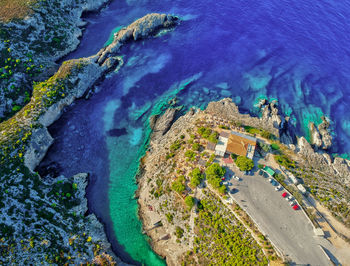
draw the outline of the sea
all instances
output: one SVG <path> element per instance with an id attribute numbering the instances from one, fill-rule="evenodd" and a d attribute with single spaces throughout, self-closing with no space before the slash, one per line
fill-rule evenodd
<path id="1" fill-rule="evenodd" d="M 152 12 L 173 14 L 180 18 L 180 24 L 173 30 L 157 37 L 135 42 L 122 48 L 120 53 L 125 64 L 117 71 L 113 72 L 93 88 L 94 93 L 87 99 L 80 99 L 66 109 L 62 117 L 48 129 L 56 140 L 41 164 L 43 168 L 49 165 L 56 175 L 71 176 L 80 172 L 88 172 L 90 176 L 87 192 L 89 212 L 94 213 L 104 225 L 109 240 L 115 253 L 126 262 L 141 265 L 165 265 L 165 261 L 152 251 L 148 238 L 142 232 L 142 226 L 137 214 L 138 208 L 135 192 L 137 188 L 136 178 L 140 159 L 145 153 L 151 131 L 148 122 L 150 116 L 164 111 L 169 100 L 176 97 L 185 112 L 191 107 L 205 108 L 208 102 L 231 97 L 243 113 L 259 115 L 255 104 L 261 99 L 276 100 L 283 113 L 291 118 L 291 123 L 297 135 L 309 138 L 308 125 L 310 121 L 319 124 L 323 114 L 331 121 L 331 130 L 334 141 L 330 153 L 349 159 L 350 145 L 350 52 L 350 1 L 318 0 L 218 0 L 214 1 L 202 0 L 114 0 L 98 13 L 88 13 L 85 18 L 87 24 L 77 50 L 69 54 L 65 59 L 78 58 L 92 55 L 111 42 L 114 33 L 141 17 Z"/>

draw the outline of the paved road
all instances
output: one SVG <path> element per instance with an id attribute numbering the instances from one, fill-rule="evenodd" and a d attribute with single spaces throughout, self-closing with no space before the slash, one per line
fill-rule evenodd
<path id="1" fill-rule="evenodd" d="M 232 169 L 235 173 L 235 175 L 241 177 L 241 182 L 234 179 L 229 180 L 232 184 L 231 188 L 236 188 L 238 191 L 231 195 L 240 205 L 254 220 L 258 225 L 262 232 L 267 235 L 272 242 L 276 245 L 281 252 L 293 262 L 297 264 L 324 265 L 330 265 L 329 261 L 323 253 L 318 244 L 325 240 L 314 235 L 313 228 L 311 224 L 301 210 L 295 211 L 281 195 L 283 191 L 275 191 L 274 186 L 269 183 L 268 179 L 261 176 L 256 173 L 254 176 L 247 176 L 233 168 L 227 170 L 227 176 L 232 176 Z"/>

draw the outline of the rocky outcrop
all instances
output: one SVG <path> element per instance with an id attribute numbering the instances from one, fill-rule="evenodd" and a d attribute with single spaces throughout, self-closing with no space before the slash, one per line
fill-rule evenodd
<path id="1" fill-rule="evenodd" d="M 335 156 L 334 161 L 331 156 L 324 152 L 315 152 L 313 148 L 308 141 L 303 137 L 298 138 L 298 153 L 305 162 L 312 167 L 330 175 L 330 178 L 335 175 L 338 177 L 342 178 L 344 183 L 349 184 L 350 182 L 350 161 L 342 158 L 336 157 Z"/>
<path id="2" fill-rule="evenodd" d="M 322 147 L 323 143 L 321 136 L 317 128 L 313 122 L 310 122 L 309 125 L 310 134 L 311 144 L 312 144 L 317 148 L 318 148 Z"/>
<path id="3" fill-rule="evenodd" d="M 163 115 L 159 116 L 160 115 L 155 115 L 151 117 L 149 122 L 151 128 L 153 132 L 152 136 L 152 140 L 160 139 L 159 138 L 159 137 L 164 135 L 169 129 L 171 125 L 174 120 L 177 109 L 172 108 L 168 108 Z"/>
<path id="4" fill-rule="evenodd" d="M 294 137 L 288 129 L 288 118 L 280 116 L 279 110 L 275 102 L 268 103 L 265 99 L 259 102 L 259 108 L 262 112 L 262 117 L 260 118 L 251 116 L 248 114 L 241 114 L 236 104 L 232 100 L 231 98 L 226 98 L 216 102 L 212 102 L 208 104 L 207 111 L 212 114 L 217 115 L 226 119 L 233 120 L 239 122 L 243 125 L 259 128 L 263 129 L 273 134 L 277 137 L 281 139 L 284 143 L 289 144 L 293 143 Z"/>
<path id="5" fill-rule="evenodd" d="M 265 104 L 261 104 L 262 115 L 261 119 L 269 123 L 272 123 L 275 128 L 280 128 L 282 121 L 282 119 L 280 115 L 279 114 L 279 110 L 276 105 L 276 101 L 271 101 L 273 102 L 269 103 L 265 100 Z"/>
<path id="6" fill-rule="evenodd" d="M 132 40 L 136 41 L 140 39 L 154 35 L 163 29 L 168 29 L 174 27 L 178 18 L 170 15 L 153 13 L 145 16 L 137 20 L 128 26 L 122 29 L 116 34 L 113 42 L 107 47 L 100 50 L 97 55 L 98 57 L 97 61 L 100 65 L 104 63 L 107 57 L 116 53 L 125 42 Z"/>
<path id="7" fill-rule="evenodd" d="M 323 149 L 328 149 L 331 147 L 332 143 L 332 136 L 330 135 L 329 128 L 330 124 L 326 117 L 322 116 L 321 118 L 323 122 L 318 126 L 318 130 L 322 138 L 323 144 Z"/>
<path id="8" fill-rule="evenodd" d="M 27 166 L 30 171 L 33 171 L 44 157 L 48 149 L 51 145 L 53 143 L 53 139 L 49 133 L 46 127 L 42 127 L 42 128 L 37 129 L 32 132 L 32 136 L 28 145 L 27 151 L 24 157 L 26 168 Z"/>
<path id="9" fill-rule="evenodd" d="M 313 122 L 309 122 L 309 127 L 311 140 L 311 144 L 313 144 L 317 150 L 318 149 L 320 148 L 326 150 L 330 148 L 332 144 L 332 136 L 330 135 L 329 128 L 330 124 L 326 117 L 322 116 L 322 118 L 321 116 L 322 122 L 317 128 Z"/>

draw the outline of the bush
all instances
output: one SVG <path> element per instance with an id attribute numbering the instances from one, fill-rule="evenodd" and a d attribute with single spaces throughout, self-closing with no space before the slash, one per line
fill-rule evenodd
<path id="1" fill-rule="evenodd" d="M 200 144 L 196 143 L 195 142 L 192 146 L 192 150 L 195 151 L 199 151 L 199 150 L 201 146 Z"/>
<path id="2" fill-rule="evenodd" d="M 217 132 L 213 132 L 212 135 L 211 133 L 208 139 L 209 141 L 213 143 L 217 143 L 218 141 L 218 133 Z"/>
<path id="3" fill-rule="evenodd" d="M 194 161 L 195 159 L 196 153 L 191 150 L 187 150 L 185 153 L 185 158 L 186 156 L 189 160 Z"/>
<path id="4" fill-rule="evenodd" d="M 179 180 L 177 180 L 173 182 L 172 185 L 172 190 L 175 191 L 180 194 L 185 190 L 185 185 Z"/>
<path id="5" fill-rule="evenodd" d="M 193 209 L 192 208 L 195 204 L 195 200 L 192 196 L 188 196 L 185 198 L 185 202 L 189 209 Z"/>
<path id="6" fill-rule="evenodd" d="M 175 234 L 177 238 L 182 238 L 183 236 L 184 231 L 181 227 L 177 226 L 175 230 Z"/>
<path id="7" fill-rule="evenodd" d="M 286 155 L 275 155 L 274 158 L 277 163 L 285 167 L 286 168 L 295 168 L 295 161 L 290 160 Z"/>
<path id="8" fill-rule="evenodd" d="M 181 142 L 178 140 L 177 140 L 170 146 L 170 150 L 172 151 L 175 151 L 179 149 L 181 146 Z"/>
<path id="9" fill-rule="evenodd" d="M 280 148 L 278 144 L 274 143 L 270 145 L 272 149 L 277 151 L 281 149 Z"/>
<path id="10" fill-rule="evenodd" d="M 250 159 L 244 156 L 240 156 L 235 160 L 237 161 L 235 161 L 238 168 L 242 171 L 247 171 L 251 170 L 254 166 L 254 164 L 253 160 Z"/>

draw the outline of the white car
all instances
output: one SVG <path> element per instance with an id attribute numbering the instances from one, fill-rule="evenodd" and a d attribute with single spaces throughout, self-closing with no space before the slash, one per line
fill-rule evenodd
<path id="1" fill-rule="evenodd" d="M 238 176 L 234 176 L 232 177 L 238 181 L 240 181 L 240 178 Z"/>
<path id="2" fill-rule="evenodd" d="M 269 178 L 269 182 L 272 183 L 273 183 L 273 179 L 271 178 Z"/>
<path id="3" fill-rule="evenodd" d="M 275 187 L 275 191 L 279 191 L 281 189 L 279 187 Z"/>
<path id="4" fill-rule="evenodd" d="M 280 185 L 277 186 L 278 190 L 279 190 L 283 187 Z"/>
<path id="5" fill-rule="evenodd" d="M 291 194 L 288 198 L 289 201 L 293 201 L 293 196 Z"/>
<path id="6" fill-rule="evenodd" d="M 291 200 L 289 204 L 291 205 L 289 206 L 292 206 L 296 204 L 293 199 L 292 202 Z"/>

